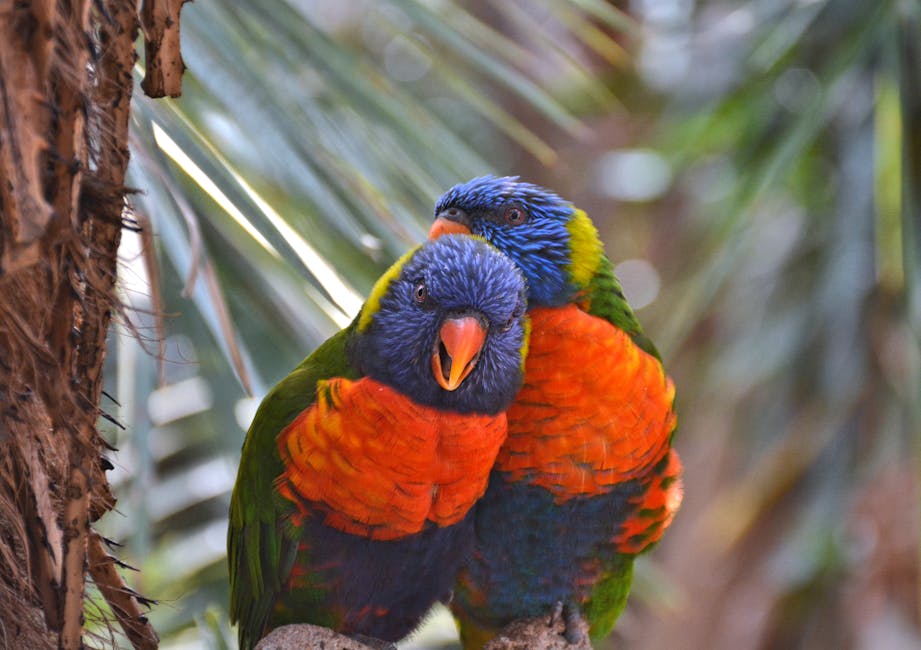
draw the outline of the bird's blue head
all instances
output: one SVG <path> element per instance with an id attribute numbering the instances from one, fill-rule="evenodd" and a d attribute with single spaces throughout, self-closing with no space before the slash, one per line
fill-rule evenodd
<path id="1" fill-rule="evenodd" d="M 359 316 L 356 336 L 349 352 L 352 364 L 364 374 L 399 390 L 420 404 L 463 413 L 495 414 L 507 409 L 521 385 L 527 342 L 526 292 L 524 280 L 514 264 L 480 238 L 451 234 L 411 250 L 378 280 Z"/>
<path id="2" fill-rule="evenodd" d="M 481 236 L 511 258 L 523 272 L 528 283 L 529 300 L 532 305 L 559 306 L 573 301 L 588 284 L 600 263 L 603 253 L 597 231 L 585 213 L 547 189 L 509 177 L 483 176 L 455 186 L 439 198 L 435 210 L 436 219 L 430 232 L 431 239 L 447 233 L 470 233 Z"/>

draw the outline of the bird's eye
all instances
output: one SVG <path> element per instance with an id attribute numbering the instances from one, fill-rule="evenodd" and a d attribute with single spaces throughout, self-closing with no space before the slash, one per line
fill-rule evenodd
<path id="1" fill-rule="evenodd" d="M 416 302 L 420 304 L 424 303 L 426 300 L 428 295 L 426 286 L 424 281 L 419 281 L 414 284 L 413 290 L 413 297 Z"/>
<path id="2" fill-rule="evenodd" d="M 520 225 L 526 221 L 526 213 L 518 207 L 509 207 L 505 212 L 505 221 L 510 225 Z"/>
<path id="3" fill-rule="evenodd" d="M 512 328 L 514 324 L 517 316 L 513 314 L 502 327 L 501 330 L 503 332 L 508 332 Z"/>

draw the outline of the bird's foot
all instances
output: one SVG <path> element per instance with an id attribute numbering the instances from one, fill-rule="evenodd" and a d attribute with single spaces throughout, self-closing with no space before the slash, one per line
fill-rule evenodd
<path id="1" fill-rule="evenodd" d="M 564 637 L 572 646 L 581 643 L 584 638 L 584 633 L 580 626 L 581 620 L 581 614 L 578 607 L 575 604 L 570 603 L 563 605 L 563 615 L 565 627 L 564 632 Z"/>
<path id="2" fill-rule="evenodd" d="M 585 634 L 581 626 L 581 614 L 578 606 L 571 602 L 564 603 L 559 601 L 554 605 L 549 623 L 551 627 L 556 627 L 562 624 L 563 630 L 562 635 L 570 645 L 576 645 L 583 642 Z"/>

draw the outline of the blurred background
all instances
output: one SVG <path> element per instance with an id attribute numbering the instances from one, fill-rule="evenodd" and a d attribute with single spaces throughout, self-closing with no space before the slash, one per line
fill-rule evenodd
<path id="1" fill-rule="evenodd" d="M 160 601 L 150 614 L 166 648 L 235 648 L 227 619 L 226 514 L 244 432 L 262 395 L 327 336 L 350 321 L 378 274 L 427 232 L 434 200 L 451 185 L 485 173 L 512 174 L 554 189 L 593 216 L 639 318 L 661 350 L 678 389 L 679 429 L 676 442 L 686 466 L 685 504 L 661 545 L 640 562 L 633 596 L 606 648 L 652 649 L 825 648 L 889 649 L 919 648 L 919 435 L 921 431 L 921 213 L 921 5 L 915 0 L 568 0 L 281 0 L 269 3 L 225 0 L 187 4 L 182 15 L 182 50 L 187 66 L 182 99 L 151 101 L 135 93 L 130 179 L 137 229 L 123 240 L 120 278 L 125 308 L 111 334 L 106 409 L 125 428 L 102 424 L 119 451 L 113 458 L 119 508 L 102 522 L 105 533 L 124 543 L 124 560 L 142 570 L 128 579 L 140 593 Z M 454 648 L 452 622 L 442 611 L 405 648 Z"/>

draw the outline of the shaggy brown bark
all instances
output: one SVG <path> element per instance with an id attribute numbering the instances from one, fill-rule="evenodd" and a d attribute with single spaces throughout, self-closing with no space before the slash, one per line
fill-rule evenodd
<path id="1" fill-rule="evenodd" d="M 157 639 L 134 592 L 127 588 L 90 524 L 115 506 L 105 474 L 107 445 L 97 431 L 106 336 L 115 302 L 114 288 L 126 190 L 123 184 L 128 161 L 128 124 L 139 19 L 137 3 L 130 0 L 34 0 L 27 2 L 0 1 L 0 602 L 0 647 L 84 647 L 83 613 L 87 572 L 95 582 L 130 641 L 137 648 L 155 648 Z M 178 37 L 163 53 L 178 59 Z M 177 23 L 164 33 L 179 32 Z"/>
<path id="2" fill-rule="evenodd" d="M 183 4 L 190 0 L 145 0 L 142 11 L 141 22 L 145 38 L 145 58 L 147 67 L 141 87 L 149 97 L 177 97 L 181 95 L 181 80 L 185 67 L 180 51 L 180 13 Z"/>

